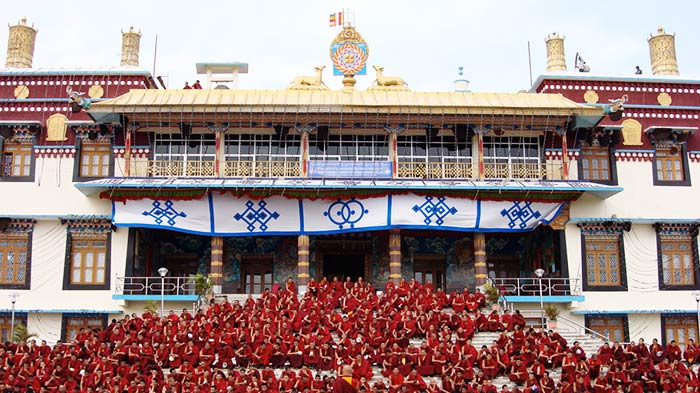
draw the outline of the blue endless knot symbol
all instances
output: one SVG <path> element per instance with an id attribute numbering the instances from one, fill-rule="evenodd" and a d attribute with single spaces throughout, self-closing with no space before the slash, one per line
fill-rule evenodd
<path id="1" fill-rule="evenodd" d="M 345 202 L 340 197 L 328 207 L 327 211 L 322 214 L 327 217 L 333 224 L 338 225 L 339 229 L 343 229 L 344 225 L 349 224 L 350 228 L 354 228 L 354 225 L 361 220 L 368 211 L 360 201 L 357 201 L 354 197 Z"/>
<path id="2" fill-rule="evenodd" d="M 539 211 L 535 211 L 531 206 L 531 202 L 526 202 L 521 206 L 519 201 L 517 201 L 508 209 L 504 209 L 501 211 L 501 215 L 509 219 L 508 227 L 512 229 L 518 224 L 519 229 L 525 229 L 529 220 L 541 218 L 541 214 Z"/>
<path id="3" fill-rule="evenodd" d="M 256 228 L 256 224 L 259 224 L 259 230 L 264 232 L 269 229 L 268 222 L 273 219 L 276 220 L 281 216 L 277 211 L 272 212 L 266 207 L 267 203 L 263 200 L 259 201 L 256 209 L 255 203 L 249 200 L 245 205 L 246 209 L 241 213 L 236 213 L 233 218 L 238 221 L 243 221 L 248 224 L 247 229 L 252 233 Z"/>
<path id="4" fill-rule="evenodd" d="M 451 207 L 445 202 L 446 198 L 444 197 L 438 197 L 435 203 L 432 196 L 425 196 L 425 202 L 421 205 L 414 205 L 412 209 L 415 212 L 419 212 L 426 218 L 422 221 L 427 225 L 430 225 L 435 218 L 435 224 L 440 226 L 444 223 L 444 219 L 449 215 L 455 215 L 458 211 L 455 207 Z"/>
<path id="5" fill-rule="evenodd" d="M 155 219 L 156 224 L 161 225 L 166 218 L 166 222 L 171 226 L 174 226 L 176 222 L 175 219 L 178 217 L 187 217 L 186 213 L 182 212 L 179 212 L 173 208 L 173 203 L 170 199 L 164 202 L 164 207 L 162 207 L 160 201 L 153 201 L 152 205 L 152 209 L 149 211 L 145 211 L 141 214 L 152 217 Z"/>

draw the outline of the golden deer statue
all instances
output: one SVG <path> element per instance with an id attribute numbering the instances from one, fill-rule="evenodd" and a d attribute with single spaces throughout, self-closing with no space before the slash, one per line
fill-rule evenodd
<path id="1" fill-rule="evenodd" d="M 326 65 L 322 65 L 314 68 L 316 72 L 314 76 L 299 76 L 294 79 L 291 84 L 293 86 L 326 86 L 322 79 L 322 72 Z"/>
<path id="2" fill-rule="evenodd" d="M 402 78 L 394 76 L 385 76 L 381 73 L 384 71 L 384 68 L 380 66 L 374 65 L 373 67 L 376 71 L 376 77 L 375 82 L 377 86 L 407 86 L 407 84 Z"/>

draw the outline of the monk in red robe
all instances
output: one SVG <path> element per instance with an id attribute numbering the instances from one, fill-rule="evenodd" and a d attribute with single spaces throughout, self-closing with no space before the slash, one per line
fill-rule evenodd
<path id="1" fill-rule="evenodd" d="M 352 377 L 353 372 L 353 368 L 349 365 L 346 364 L 341 366 L 340 372 L 340 376 L 336 378 L 333 384 L 332 389 L 332 393 L 357 393 L 357 389 L 359 385 L 359 380 Z"/>

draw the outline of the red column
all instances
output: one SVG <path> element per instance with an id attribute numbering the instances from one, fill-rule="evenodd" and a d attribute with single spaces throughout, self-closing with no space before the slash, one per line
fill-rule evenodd
<path id="1" fill-rule="evenodd" d="M 125 144 L 125 148 L 124 161 L 125 159 L 124 168 L 124 177 L 130 177 L 131 155 L 132 135 L 131 137 L 132 129 L 135 131 L 137 127 L 130 125 L 126 126 Z"/>
<path id="2" fill-rule="evenodd" d="M 389 135 L 389 159 L 391 163 L 392 173 L 392 177 L 396 178 L 399 177 L 398 168 L 398 149 L 397 144 L 398 136 L 404 129 L 400 127 L 385 127 L 385 129 Z"/>
<path id="3" fill-rule="evenodd" d="M 300 170 L 301 177 L 308 177 L 309 153 L 309 135 L 316 130 L 316 127 L 310 126 L 302 126 L 294 128 L 301 134 L 300 158 L 301 172 Z"/>
<path id="4" fill-rule="evenodd" d="M 569 180 L 569 160 L 568 153 L 567 138 L 566 131 L 558 132 L 561 137 L 562 149 L 562 180 Z"/>

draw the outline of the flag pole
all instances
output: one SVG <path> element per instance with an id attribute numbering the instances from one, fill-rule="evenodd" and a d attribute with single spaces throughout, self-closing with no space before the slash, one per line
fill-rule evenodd
<path id="1" fill-rule="evenodd" d="M 528 41 L 528 57 L 529 69 L 529 73 L 530 87 L 534 86 L 533 85 L 532 75 L 532 71 L 531 54 L 530 41 Z"/>

